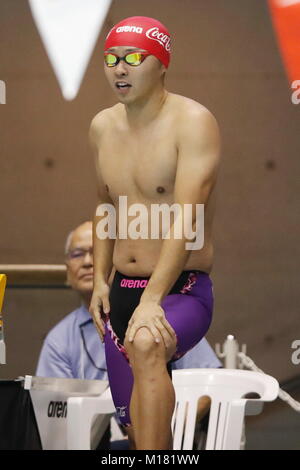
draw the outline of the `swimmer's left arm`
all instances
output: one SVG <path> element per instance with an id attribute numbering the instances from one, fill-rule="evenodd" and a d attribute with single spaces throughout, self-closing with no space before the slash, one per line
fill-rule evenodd
<path id="1" fill-rule="evenodd" d="M 196 204 L 206 204 L 210 194 L 216 182 L 220 158 L 220 138 L 218 125 L 213 115 L 204 107 L 205 111 L 201 110 L 194 111 L 189 120 L 185 119 L 180 128 L 180 134 L 178 140 L 178 160 L 174 191 L 174 203 L 178 204 L 183 208 L 185 204 L 192 204 L 192 217 L 191 222 L 194 231 L 196 224 Z M 174 230 L 174 223 L 170 231 L 170 237 L 163 240 L 159 259 L 140 300 L 140 304 L 137 308 L 128 329 L 129 336 L 133 339 L 138 327 L 139 320 L 144 323 L 146 317 L 150 317 L 149 312 L 156 312 L 151 316 L 153 319 L 151 331 L 155 337 L 157 318 L 159 318 L 160 330 L 165 326 L 165 320 L 161 322 L 161 303 L 183 270 L 191 251 L 186 249 L 186 243 L 193 241 L 183 236 L 180 240 L 172 237 Z"/>

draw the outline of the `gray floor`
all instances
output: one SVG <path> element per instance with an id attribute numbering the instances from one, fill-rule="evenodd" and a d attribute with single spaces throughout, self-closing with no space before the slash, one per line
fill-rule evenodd
<path id="1" fill-rule="evenodd" d="M 246 416 L 246 450 L 300 450 L 300 413 L 295 411 L 291 407 L 278 398 L 275 402 L 266 403 L 261 414 L 256 416 Z M 290 390 L 284 389 L 296 400 L 300 402 L 300 388 Z"/>

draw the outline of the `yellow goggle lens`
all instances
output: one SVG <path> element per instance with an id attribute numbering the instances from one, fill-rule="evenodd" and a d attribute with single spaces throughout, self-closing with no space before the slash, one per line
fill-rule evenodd
<path id="1" fill-rule="evenodd" d="M 126 56 L 126 62 L 130 64 L 131 65 L 139 65 L 141 63 L 141 59 L 142 57 L 141 53 L 131 53 Z"/>
<path id="2" fill-rule="evenodd" d="M 125 58 L 126 62 L 131 65 L 139 65 L 141 64 L 142 54 L 140 53 L 130 53 L 125 56 Z M 118 61 L 116 56 L 112 54 L 109 54 L 105 55 L 105 61 L 108 66 L 112 66 L 116 65 L 117 61 Z"/>
<path id="3" fill-rule="evenodd" d="M 105 60 L 106 64 L 110 66 L 114 65 L 117 61 L 117 57 L 111 54 L 107 54 L 106 56 L 105 54 Z"/>

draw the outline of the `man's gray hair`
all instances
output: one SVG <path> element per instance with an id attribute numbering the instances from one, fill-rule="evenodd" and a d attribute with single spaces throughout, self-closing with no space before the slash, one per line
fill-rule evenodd
<path id="1" fill-rule="evenodd" d="M 66 256 L 69 252 L 70 247 L 72 240 L 73 235 L 75 231 L 78 228 L 87 223 L 92 224 L 93 222 L 89 220 L 85 221 L 79 225 L 73 230 L 69 233 L 66 239 L 65 245 L 65 249 L 64 253 Z"/>
<path id="2" fill-rule="evenodd" d="M 69 251 L 73 235 L 74 231 L 73 229 L 68 235 L 66 239 L 65 245 L 65 249 L 64 254 L 67 255 Z"/>

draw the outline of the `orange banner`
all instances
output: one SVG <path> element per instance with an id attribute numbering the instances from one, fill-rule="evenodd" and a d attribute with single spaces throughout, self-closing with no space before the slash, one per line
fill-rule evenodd
<path id="1" fill-rule="evenodd" d="M 268 0 L 274 28 L 276 32 L 279 46 L 282 58 L 290 84 L 296 80 L 300 80 L 300 0 Z"/>

